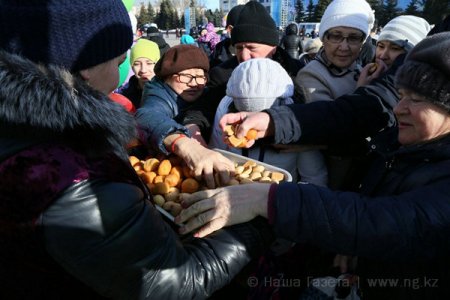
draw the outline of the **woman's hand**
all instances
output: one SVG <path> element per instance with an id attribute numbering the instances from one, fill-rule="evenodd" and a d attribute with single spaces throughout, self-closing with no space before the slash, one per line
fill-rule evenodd
<path id="1" fill-rule="evenodd" d="M 220 153 L 209 149 L 203 146 L 196 140 L 187 137 L 177 140 L 175 147 L 175 154 L 183 159 L 191 170 L 196 179 L 199 180 L 204 179 L 207 187 L 211 189 L 217 187 L 214 176 L 214 173 L 218 174 L 221 186 L 227 184 L 234 175 L 234 163 Z"/>
<path id="2" fill-rule="evenodd" d="M 197 140 L 202 146 L 207 147 L 207 143 L 206 142 L 203 138 L 201 134 L 201 131 L 198 125 L 194 124 L 187 124 L 189 125 L 185 125 L 185 126 L 189 131 L 193 139 Z"/>
<path id="3" fill-rule="evenodd" d="M 176 217 L 175 222 L 179 224 L 186 222 L 184 226 L 180 229 L 180 233 L 185 234 L 194 230 L 200 228 L 194 236 L 199 237 L 203 237 L 223 227 L 249 221 L 258 216 L 262 216 L 267 218 L 267 206 L 270 184 L 253 183 L 255 184 L 236 185 L 212 190 L 201 191 L 193 194 L 185 194 L 181 195 L 183 211 Z"/>
<path id="4" fill-rule="evenodd" d="M 273 125 L 270 118 L 269 114 L 262 112 L 240 112 L 236 113 L 232 113 L 224 115 L 221 119 L 219 123 L 220 128 L 224 131 L 226 125 L 231 124 L 237 124 L 235 134 L 237 138 L 241 138 L 245 136 L 247 132 L 251 129 L 255 129 L 257 132 L 257 139 L 273 135 Z M 246 148 L 250 148 L 254 144 L 255 140 L 249 140 L 247 144 L 246 143 Z"/>
<path id="5" fill-rule="evenodd" d="M 370 84 L 371 81 L 379 77 L 383 72 L 387 70 L 387 65 L 381 60 L 377 59 L 375 63 L 370 63 L 365 66 L 361 71 L 359 78 L 358 77 L 357 87 Z"/>

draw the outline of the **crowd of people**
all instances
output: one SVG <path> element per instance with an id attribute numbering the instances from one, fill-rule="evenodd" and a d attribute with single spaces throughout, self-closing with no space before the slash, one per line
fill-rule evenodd
<path id="1" fill-rule="evenodd" d="M 289 25 L 283 38 L 265 7 L 255 0 L 235 7 L 228 14 L 222 40 L 211 22 L 196 34 L 176 31 L 181 44 L 169 47 L 156 26 L 147 27 L 146 35 L 136 39 L 128 11 L 121 0 L 0 1 L 0 189 L 0 279 L 2 283 L 0 294 L 4 299 L 97 299 L 108 298 L 137 299 L 227 299 L 446 299 L 450 297 L 450 61 L 449 17 L 433 28 L 424 18 L 404 14 L 389 21 L 375 37 L 370 34 L 377 26 L 373 11 L 366 0 L 333 0 L 322 16 L 318 37 L 303 40 L 295 23 Z M 151 193 L 130 164 L 129 155 L 173 156 L 183 161 L 196 179 L 203 182 L 208 189 L 180 196 L 183 209 L 173 222 L 164 218 L 155 207 Z M 226 185 L 235 174 L 235 163 L 212 148 L 226 150 L 285 169 L 292 175 L 293 182 Z M 234 124 L 237 138 L 243 138 L 251 128 L 257 132 L 257 138 L 248 140 L 244 148 L 235 148 L 223 137 L 226 126 Z M 132 75 L 120 86 L 118 66 L 129 58 Z M 34 34 L 30 34 L 29 20 L 33 20 Z"/>

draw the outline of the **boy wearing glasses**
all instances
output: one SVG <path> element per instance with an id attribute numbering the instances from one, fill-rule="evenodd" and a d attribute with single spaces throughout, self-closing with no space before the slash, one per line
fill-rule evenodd
<path id="1" fill-rule="evenodd" d="M 234 170 L 233 163 L 217 152 L 208 149 L 196 125 L 183 125 L 177 122 L 177 117 L 188 108 L 201 96 L 207 82 L 207 73 L 209 69 L 208 57 L 201 49 L 192 45 L 178 45 L 169 49 L 161 58 L 155 66 L 154 71 L 156 75 L 154 79 L 145 84 L 143 95 L 143 105 L 136 113 L 136 117 L 140 130 L 140 136 L 143 143 L 152 150 L 167 155 L 172 153 L 183 159 L 191 169 L 193 174 L 199 179 L 203 178 L 210 189 L 215 187 L 213 171 L 217 172 L 221 178 L 221 182 L 225 183 L 229 181 L 230 171 Z"/>

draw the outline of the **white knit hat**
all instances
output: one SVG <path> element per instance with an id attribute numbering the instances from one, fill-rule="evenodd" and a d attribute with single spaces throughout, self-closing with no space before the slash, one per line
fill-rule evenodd
<path id="1" fill-rule="evenodd" d="M 409 15 L 403 15 L 395 18 L 390 21 L 385 25 L 380 34 L 377 41 L 388 41 L 394 43 L 408 51 L 414 47 L 418 43 L 426 37 L 431 28 L 428 22 L 424 19 L 420 17 Z"/>
<path id="2" fill-rule="evenodd" d="M 292 103 L 292 96 L 294 92 L 294 88 L 293 81 L 283 67 L 279 63 L 267 58 L 256 58 L 240 63 L 234 70 L 227 84 L 227 88 L 226 92 L 227 96 L 232 98 L 236 109 L 240 111 L 259 111 L 270 108 L 274 105 L 279 105 Z"/>
<path id="3" fill-rule="evenodd" d="M 319 30 L 319 36 L 322 42 L 325 32 L 332 28 L 341 26 L 355 28 L 361 30 L 365 35 L 367 37 L 374 22 L 374 14 L 369 4 L 364 0 L 333 0 L 327 7 L 321 19 Z"/>

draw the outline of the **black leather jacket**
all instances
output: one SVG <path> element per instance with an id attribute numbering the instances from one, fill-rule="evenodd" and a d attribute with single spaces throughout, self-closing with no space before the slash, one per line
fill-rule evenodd
<path id="1" fill-rule="evenodd" d="M 292 58 L 298 59 L 300 54 L 303 52 L 303 48 L 301 38 L 297 33 L 298 32 L 297 25 L 295 24 L 289 24 L 286 29 L 286 33 L 284 37 L 282 39 L 280 44 Z"/>
<path id="2" fill-rule="evenodd" d="M 22 298 L 35 297 L 92 299 L 95 294 L 120 299 L 204 299 L 228 283 L 250 260 L 253 255 L 258 255 L 266 243 L 262 237 L 263 225 L 249 223 L 223 230 L 202 239 L 189 237 L 181 239 L 155 208 L 149 195 L 128 163 L 123 145 L 133 134 L 135 125 L 131 115 L 105 96 L 93 91 L 84 83 L 63 73 L 59 69 L 40 70 L 34 63 L 0 52 L 0 81 L 5 83 L 0 86 L 2 98 L 0 102 L 0 179 L 0 222 L 2 226 L 0 233 L 0 247 L 2 287 L 0 297 L 7 299 L 12 295 Z M 23 79 L 40 78 L 32 82 Z M 72 87 L 78 93 L 71 93 Z"/>

